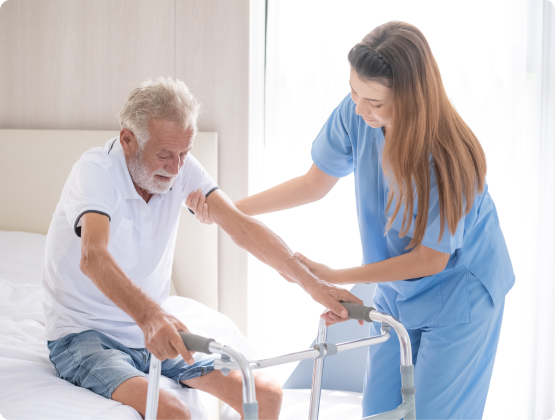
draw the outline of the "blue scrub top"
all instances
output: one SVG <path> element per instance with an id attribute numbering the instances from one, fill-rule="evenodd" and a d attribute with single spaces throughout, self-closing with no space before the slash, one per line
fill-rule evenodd
<path id="1" fill-rule="evenodd" d="M 395 299 L 400 308 L 416 305 L 413 309 L 422 314 L 422 299 L 414 299 L 419 296 L 427 300 L 429 311 L 434 311 L 433 305 L 446 307 L 442 316 L 434 315 L 435 325 L 446 325 L 452 322 L 468 322 L 470 318 L 470 305 L 459 303 L 468 301 L 467 290 L 463 284 L 467 275 L 474 275 L 481 281 L 490 294 L 495 305 L 501 301 L 514 284 L 515 278 L 505 241 L 500 226 L 495 206 L 486 186 L 483 193 L 476 196 L 471 211 L 461 219 L 453 236 L 445 226 L 442 239 L 438 242 L 440 223 L 438 192 L 433 166 L 431 162 L 431 190 L 427 226 L 422 245 L 451 255 L 446 268 L 436 275 L 414 280 L 379 283 L 373 299 Z M 363 252 L 363 264 L 369 264 L 410 252 L 405 249 L 413 236 L 417 205 L 415 201 L 413 222 L 407 236 L 399 238 L 404 210 L 402 206 L 390 229 L 385 235 L 386 222 L 393 212 L 394 202 L 390 207 L 388 215 L 385 211 L 389 190 L 381 164 L 384 141 L 384 136 L 381 128 L 371 128 L 355 111 L 355 105 L 349 93 L 332 113 L 312 145 L 312 159 L 319 169 L 333 177 L 344 177 L 354 172 L 357 211 Z M 430 324 L 431 312 L 419 321 L 413 312 L 407 327 Z M 460 302 L 450 308 L 450 302 Z"/>

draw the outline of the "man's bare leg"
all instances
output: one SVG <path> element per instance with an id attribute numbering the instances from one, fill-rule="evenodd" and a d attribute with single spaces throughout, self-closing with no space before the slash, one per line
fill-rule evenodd
<path id="1" fill-rule="evenodd" d="M 148 381 L 145 377 L 137 376 L 124 381 L 112 394 L 111 399 L 120 402 L 123 404 L 130 406 L 139 412 L 145 418 L 148 385 Z M 191 415 L 187 406 L 183 401 L 167 392 L 166 390 L 160 389 L 157 419 L 191 419 Z"/>
<path id="2" fill-rule="evenodd" d="M 229 405 L 243 416 L 242 405 L 243 400 L 242 393 L 242 378 L 240 372 L 236 370 L 232 371 L 225 377 L 219 370 L 215 370 L 205 375 L 180 382 L 192 387 L 209 393 L 215 396 Z M 278 382 L 270 376 L 261 372 L 253 372 L 255 378 L 256 390 L 256 397 L 259 404 L 259 419 L 263 420 L 278 419 L 281 407 L 282 399 L 282 390 Z"/>

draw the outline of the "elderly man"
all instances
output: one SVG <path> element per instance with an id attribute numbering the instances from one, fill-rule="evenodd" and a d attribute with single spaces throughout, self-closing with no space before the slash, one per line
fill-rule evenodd
<path id="1" fill-rule="evenodd" d="M 199 104 L 182 82 L 170 79 L 146 80 L 133 89 L 119 116 L 121 125 L 120 136 L 107 142 L 104 148 L 95 148 L 85 152 L 70 173 L 48 232 L 44 278 L 46 292 L 45 309 L 50 357 L 60 377 L 103 396 L 133 407 L 144 416 L 146 406 L 147 378 L 150 352 L 162 361 L 162 374 L 185 386 L 209 392 L 242 413 L 241 378 L 237 371 L 225 376 L 214 370 L 213 358 L 195 362 L 181 340 L 178 331 L 188 331 L 186 326 L 161 308 L 169 293 L 172 262 L 180 209 L 191 192 L 198 191 L 210 206 L 210 218 L 225 230 L 237 244 L 297 283 L 317 301 L 341 316 L 346 317 L 346 311 L 339 301 L 361 302 L 356 297 L 316 278 L 296 259 L 283 241 L 260 222 L 239 212 L 190 153 L 195 135 Z M 256 380 L 261 419 L 278 418 L 281 402 L 281 387 L 272 378 L 257 371 Z M 161 390 L 158 418 L 190 418 L 189 410 L 183 402 Z"/>

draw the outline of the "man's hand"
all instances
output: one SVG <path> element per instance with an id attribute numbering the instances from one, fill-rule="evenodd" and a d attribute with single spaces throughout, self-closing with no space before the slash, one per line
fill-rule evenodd
<path id="1" fill-rule="evenodd" d="M 206 197 L 202 192 L 200 188 L 198 190 L 191 192 L 187 198 L 185 203 L 188 208 L 194 212 L 196 218 L 202 223 L 209 225 L 213 223 L 210 217 L 209 213 L 208 204 L 204 201 L 206 201 Z"/>
<path id="2" fill-rule="evenodd" d="M 190 332 L 185 325 L 176 318 L 162 311 L 148 318 L 149 319 L 140 326 L 143 331 L 145 338 L 145 346 L 154 356 L 160 360 L 173 359 L 180 354 L 186 362 L 190 365 L 194 364 L 194 360 L 191 354 L 184 344 L 178 332 Z"/>
<path id="3" fill-rule="evenodd" d="M 331 268 L 323 264 L 317 263 L 309 259 L 296 251 L 295 257 L 302 263 L 317 277 L 328 282 L 334 283 L 340 272 Z M 349 318 L 342 318 L 332 311 L 328 311 L 320 316 L 326 320 L 326 326 L 329 326 L 333 324 L 349 320 Z M 344 299 L 341 300 L 363 304 L 361 300 L 357 298 L 357 301 Z M 359 324 L 363 326 L 364 322 L 359 320 Z M 353 296 L 348 291 L 349 295 Z M 344 290 L 337 288 L 335 289 Z"/>
<path id="4" fill-rule="evenodd" d="M 320 280 L 313 285 L 305 289 L 311 296 L 315 300 L 330 310 L 320 316 L 326 320 L 326 326 L 349 320 L 347 311 L 345 307 L 338 302 L 340 301 L 351 302 L 363 305 L 363 301 L 346 290 L 330 284 L 324 281 Z M 359 321 L 359 325 L 363 325 L 363 321 Z"/>

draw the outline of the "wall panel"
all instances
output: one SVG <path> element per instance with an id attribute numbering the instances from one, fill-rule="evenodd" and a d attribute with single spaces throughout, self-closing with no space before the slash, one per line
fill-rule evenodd
<path id="1" fill-rule="evenodd" d="M 0 128 L 105 129 L 119 129 L 116 115 L 123 105 L 132 86 L 143 78 L 161 75 L 175 76 L 175 37 L 174 0 L 105 0 L 85 1 L 63 0 L 32 0 L 18 1 L 10 0 L 2 5 L 0 12 L 0 111 Z"/>
<path id="2" fill-rule="evenodd" d="M 176 0 L 176 76 L 189 85 L 204 107 L 199 123 L 199 130 L 218 132 L 219 164 L 219 183 L 222 190 L 234 200 L 244 197 L 248 194 L 248 152 L 249 14 L 249 0 Z M 245 334 L 247 329 L 247 253 L 233 244 L 230 238 L 220 228 L 219 239 L 219 310 L 233 319 Z"/>

